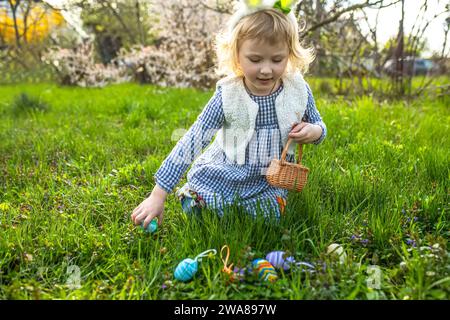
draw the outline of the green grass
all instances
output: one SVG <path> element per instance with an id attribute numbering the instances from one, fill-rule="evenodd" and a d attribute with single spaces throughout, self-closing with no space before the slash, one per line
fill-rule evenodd
<path id="1" fill-rule="evenodd" d="M 279 224 L 251 218 L 234 208 L 221 219 L 207 210 L 199 217 L 186 217 L 173 194 L 166 205 L 165 222 L 153 237 L 131 224 L 130 213 L 153 187 L 153 175 L 175 143 L 171 138 L 174 129 L 189 128 L 212 94 L 186 89 L 163 89 L 150 86 L 121 85 L 98 89 L 64 88 L 49 84 L 24 85 L 0 87 L 0 299 L 448 299 L 450 283 L 447 244 L 449 233 L 449 144 L 450 102 L 447 96 L 404 102 L 376 102 L 367 96 L 348 100 L 335 96 L 322 94 L 313 84 L 317 104 L 330 133 L 321 146 L 307 145 L 304 150 L 304 162 L 311 170 L 308 184 L 302 193 L 289 195 L 286 216 Z M 226 243 L 231 249 L 230 262 L 242 267 L 274 250 L 287 250 L 298 260 L 316 263 L 317 271 L 311 274 L 296 271 L 279 274 L 279 280 L 272 284 L 261 283 L 250 273 L 243 282 L 228 283 L 221 271 L 223 264 L 219 255 L 203 259 L 194 281 L 181 283 L 173 279 L 173 270 L 180 261 L 210 248 L 220 249 Z M 330 243 L 340 243 L 344 248 L 348 258 L 343 265 L 325 253 Z M 379 285 L 373 285 L 373 274 L 370 268 L 375 265 L 379 268 Z"/>

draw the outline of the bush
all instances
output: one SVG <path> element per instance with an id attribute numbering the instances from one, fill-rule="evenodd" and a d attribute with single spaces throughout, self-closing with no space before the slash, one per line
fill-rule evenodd
<path id="1" fill-rule="evenodd" d="M 333 92 L 333 88 L 329 81 L 325 80 L 323 80 L 322 82 L 321 80 L 319 87 L 319 91 L 324 94 L 332 94 Z"/>
<path id="2" fill-rule="evenodd" d="M 131 75 L 134 81 L 142 84 L 146 83 L 157 84 L 163 86 L 172 85 L 168 81 L 169 77 L 168 58 L 154 47 L 150 47 L 134 46 L 128 51 L 121 49 L 116 60 L 118 65 L 126 68 Z"/>
<path id="3" fill-rule="evenodd" d="M 95 57 L 94 46 L 92 42 L 86 42 L 72 49 L 68 49 L 57 47 L 53 48 L 46 52 L 43 58 L 44 62 L 54 67 L 59 77 L 61 84 L 68 85 L 77 85 L 83 87 L 102 87 L 108 84 L 125 82 L 129 80 L 124 69 L 114 64 L 109 64 L 105 65 L 101 63 L 95 63 Z"/>
<path id="4" fill-rule="evenodd" d="M 27 95 L 26 93 L 22 93 L 15 98 L 12 104 L 12 111 L 13 115 L 17 116 L 28 113 L 37 111 L 40 112 L 47 112 L 50 108 L 48 104 L 35 97 Z"/>

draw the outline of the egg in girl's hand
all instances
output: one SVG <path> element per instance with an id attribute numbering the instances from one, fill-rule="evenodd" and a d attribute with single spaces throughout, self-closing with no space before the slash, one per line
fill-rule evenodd
<path id="1" fill-rule="evenodd" d="M 149 223 L 146 229 L 143 230 L 148 233 L 153 233 L 157 231 L 158 226 L 157 219 L 155 218 Z M 142 222 L 141 225 L 142 228 L 144 228 L 144 222 Z"/>

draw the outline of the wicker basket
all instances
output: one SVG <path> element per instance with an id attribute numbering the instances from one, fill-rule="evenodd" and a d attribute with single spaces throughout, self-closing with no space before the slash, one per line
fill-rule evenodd
<path id="1" fill-rule="evenodd" d="M 309 168 L 301 165 L 303 144 L 298 144 L 298 163 L 291 163 L 286 161 L 286 157 L 287 151 L 292 140 L 293 139 L 289 138 L 283 151 L 280 160 L 276 159 L 272 160 L 268 168 L 266 175 L 267 181 L 272 185 L 276 187 L 292 190 L 299 192 L 303 189 L 306 184 Z"/>

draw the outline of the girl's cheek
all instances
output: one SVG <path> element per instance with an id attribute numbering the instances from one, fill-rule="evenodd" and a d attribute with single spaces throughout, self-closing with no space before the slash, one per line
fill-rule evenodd
<path id="1" fill-rule="evenodd" d="M 253 65 L 251 69 L 250 67 L 250 73 L 253 74 L 257 73 L 258 71 L 258 67 L 254 66 Z"/>

